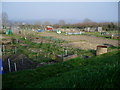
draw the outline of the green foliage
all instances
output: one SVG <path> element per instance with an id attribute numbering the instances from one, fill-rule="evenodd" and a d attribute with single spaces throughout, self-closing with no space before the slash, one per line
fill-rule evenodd
<path id="1" fill-rule="evenodd" d="M 113 22 L 109 23 L 102 23 L 88 22 L 83 22 L 85 23 L 72 24 L 67 24 L 60 26 L 58 25 L 54 25 L 55 28 L 59 28 L 58 27 L 66 29 L 67 28 L 75 28 L 84 29 L 86 27 L 92 27 L 90 28 L 95 27 L 96 27 L 100 26 L 104 29 L 102 30 L 109 31 L 113 30 L 111 31 L 118 30 L 118 26 L 114 23 Z"/>
<path id="2" fill-rule="evenodd" d="M 89 35 L 97 37 L 102 37 L 108 39 L 118 40 L 120 39 L 115 39 L 111 38 L 111 35 L 110 34 L 118 34 L 118 31 L 110 31 L 106 32 L 109 33 L 109 35 L 105 34 L 107 35 L 101 35 L 101 33 L 99 32 L 87 32 L 82 35 Z"/>
<path id="3" fill-rule="evenodd" d="M 20 37 L 19 40 L 25 40 L 25 38 L 24 37 Z"/>

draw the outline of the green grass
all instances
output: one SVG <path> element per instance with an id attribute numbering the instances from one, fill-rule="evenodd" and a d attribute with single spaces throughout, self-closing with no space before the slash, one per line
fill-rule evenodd
<path id="1" fill-rule="evenodd" d="M 120 39 L 114 39 L 110 37 L 112 36 L 105 35 L 101 35 L 101 33 L 99 32 L 87 32 L 84 34 L 82 35 L 89 35 L 93 36 L 100 37 L 107 39 L 118 40 Z M 118 31 L 108 31 L 107 33 L 112 34 L 115 33 L 113 34 L 118 34 Z"/>
<path id="2" fill-rule="evenodd" d="M 3 88 L 119 88 L 120 77 L 120 66 L 119 61 L 120 63 L 119 56 L 120 52 L 115 51 L 110 53 L 104 54 L 100 56 L 94 57 L 87 59 L 82 59 L 79 57 L 75 59 L 72 59 L 68 61 L 55 64 L 51 65 L 47 65 L 33 70 L 26 70 L 17 72 L 9 73 L 3 75 Z"/>
<path id="3" fill-rule="evenodd" d="M 111 51 L 116 51 L 114 50 L 118 51 L 120 48 L 120 46 L 117 47 L 113 46 L 112 47 L 108 47 L 108 52 Z"/>
<path id="4" fill-rule="evenodd" d="M 54 38 L 50 36 L 43 36 L 40 38 L 53 41 L 56 43 L 62 43 L 66 41 L 60 39 Z"/>

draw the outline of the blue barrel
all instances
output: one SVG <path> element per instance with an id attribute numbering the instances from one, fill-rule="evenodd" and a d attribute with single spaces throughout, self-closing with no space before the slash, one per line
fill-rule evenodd
<path id="1" fill-rule="evenodd" d="M 2 59 L 0 57 L 0 74 L 3 74 L 3 68 L 2 63 Z"/>

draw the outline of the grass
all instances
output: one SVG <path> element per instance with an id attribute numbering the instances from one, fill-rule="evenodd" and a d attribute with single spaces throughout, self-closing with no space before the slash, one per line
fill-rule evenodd
<path id="1" fill-rule="evenodd" d="M 114 39 L 110 37 L 112 36 L 105 35 L 101 35 L 101 33 L 99 32 L 87 32 L 84 34 L 82 35 L 89 35 L 98 37 L 102 37 L 107 39 L 118 40 L 120 39 Z M 108 31 L 107 33 L 111 34 L 116 33 L 118 34 L 118 31 Z"/>
<path id="2" fill-rule="evenodd" d="M 64 43 L 64 41 L 59 39 L 56 39 L 52 37 L 39 37 L 42 38 L 44 40 L 48 40 L 54 43 L 35 43 L 30 40 L 24 40 L 26 39 L 22 36 L 19 36 L 15 37 L 17 36 L 13 34 L 12 35 L 8 35 L 10 36 L 14 39 L 16 37 L 17 38 L 21 41 L 23 42 L 17 43 L 12 43 L 12 45 L 14 45 L 18 47 L 17 52 L 18 54 L 22 54 L 21 53 L 25 55 L 29 58 L 34 61 L 41 62 L 47 62 L 51 60 L 51 58 L 52 54 L 51 55 L 47 55 L 48 54 L 52 53 L 53 52 L 57 55 L 60 54 L 64 53 L 63 52 L 62 50 L 63 50 L 62 46 L 60 46 L 60 43 Z M 42 52 L 38 52 L 39 55 L 37 57 L 37 53 L 35 53 L 29 50 L 29 48 L 34 48 L 40 50 L 41 48 Z M 12 51 L 14 50 L 8 49 L 8 51 L 6 51 L 6 54 L 10 54 L 9 55 L 14 53 Z M 22 46 L 19 44 L 24 44 L 22 43 L 29 45 L 26 47 Z M 47 56 L 46 58 L 45 55 L 46 53 Z M 35 37 L 34 35 L 33 37 Z M 11 50 L 11 53 L 10 52 Z"/>
<path id="3" fill-rule="evenodd" d="M 17 43 L 13 44 L 14 45 L 18 46 L 17 53 L 22 53 L 32 60 L 34 61 L 41 62 L 45 62 L 50 61 L 53 55 L 52 54 L 53 52 L 57 55 L 65 53 L 63 51 L 64 47 L 66 49 L 65 47 L 60 46 L 60 44 L 65 43 L 67 43 L 63 40 L 58 39 L 51 37 L 39 37 L 43 39 L 43 40 L 46 39 L 44 40 L 48 40 L 54 43 L 35 43 L 29 40 L 25 40 L 25 38 L 21 36 L 20 36 L 16 38 L 18 38 L 18 39 L 23 41 L 21 42 L 28 45 L 28 47 L 25 47 L 18 44 L 20 43 L 15 44 Z M 82 50 L 80 50 L 72 48 L 67 48 L 68 52 L 69 53 L 70 53 L 74 54 L 75 52 L 79 54 L 79 53 L 84 55 L 84 54 L 86 55 L 93 56 L 92 53 L 93 52 Z M 43 52 L 38 52 L 38 56 L 37 55 L 37 53 L 35 53 L 29 50 L 29 48 L 33 48 L 34 50 L 34 48 L 39 50 L 40 48 L 42 51 Z M 46 54 L 51 54 L 46 57 L 43 56 Z M 37 58 L 35 57 L 37 56 Z M 41 57 L 42 56 L 44 57 Z"/>
<path id="4" fill-rule="evenodd" d="M 79 57 L 75 59 L 72 59 L 68 61 L 59 63 L 56 64 L 43 66 L 43 67 L 31 70 L 27 70 L 16 72 L 11 73 L 3 74 L 3 88 L 119 88 L 120 86 L 119 87 L 120 76 L 119 78 L 120 72 L 120 65 L 119 63 L 120 61 L 118 57 L 119 57 L 120 52 L 115 51 L 110 53 L 109 53 L 101 55 L 101 56 L 94 57 L 87 59 L 82 59 Z"/>
<path id="5" fill-rule="evenodd" d="M 86 55 L 92 56 L 92 57 L 87 59 L 83 59 L 80 57 L 70 60 L 66 62 L 59 63 L 51 65 L 46 65 L 42 67 L 36 69 L 30 70 L 26 70 L 17 72 L 7 73 L 3 75 L 3 88 L 101 88 L 119 88 L 119 83 L 120 79 L 119 76 L 120 68 L 118 54 L 119 56 L 120 52 L 115 51 L 110 53 L 95 57 L 93 54 L 93 57 L 91 54 L 96 52 L 93 50 L 86 51 L 84 50 L 80 50 L 70 49 L 70 50 L 73 54 L 75 50 L 76 51 L 81 54 Z M 20 40 L 24 41 L 25 44 L 29 44 L 29 47 L 27 48 L 24 47 L 19 45 L 20 44 L 12 44 L 19 47 L 17 51 L 19 52 L 17 53 L 23 53 L 34 61 L 40 62 L 46 62 L 50 60 L 50 58 L 38 57 L 38 59 L 36 59 L 36 57 L 31 56 L 36 54 L 37 53 L 29 52 L 28 53 L 28 48 L 39 48 L 43 49 L 43 52 L 47 53 L 51 52 L 51 50 L 58 54 L 63 53 L 59 51 L 63 48 L 60 48 L 60 50 L 59 50 L 57 44 L 60 44 L 58 43 L 54 44 L 42 43 L 40 47 L 40 44 L 34 43 L 29 40 L 24 40 L 26 39 L 18 37 L 16 38 L 20 38 Z M 44 39 L 55 41 L 57 41 L 52 39 L 54 38 L 49 37 Z M 108 49 L 117 49 L 116 47 L 112 47 Z"/>
<path id="6" fill-rule="evenodd" d="M 120 46 L 117 47 L 113 46 L 112 47 L 108 47 L 108 51 L 113 50 L 119 50 L 120 48 Z"/>
<path id="7" fill-rule="evenodd" d="M 47 36 L 45 36 L 40 37 L 43 39 L 51 40 L 55 42 L 56 43 L 62 43 L 66 41 L 60 39 L 54 38 L 50 36 L 45 37 Z"/>

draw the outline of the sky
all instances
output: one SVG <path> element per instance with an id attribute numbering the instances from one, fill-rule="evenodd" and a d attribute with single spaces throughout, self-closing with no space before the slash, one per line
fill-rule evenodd
<path id="1" fill-rule="evenodd" d="M 119 2 L 119 0 L 0 0 L 3 2 Z"/>
<path id="2" fill-rule="evenodd" d="M 88 18 L 92 20 L 92 21 L 101 22 L 117 22 L 118 20 L 118 3 L 116 2 L 3 2 L 2 5 L 2 10 L 8 14 L 10 20 L 51 20 L 65 20 L 70 22 L 75 21 L 82 21 L 86 18 Z"/>

